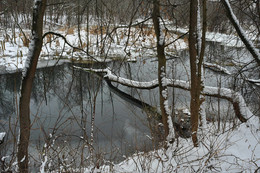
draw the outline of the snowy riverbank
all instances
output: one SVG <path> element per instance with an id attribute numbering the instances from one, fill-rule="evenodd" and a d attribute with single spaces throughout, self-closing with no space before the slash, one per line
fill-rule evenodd
<path id="1" fill-rule="evenodd" d="M 80 40 L 76 27 L 67 29 L 63 28 L 58 29 L 56 32 L 66 37 L 67 42 L 76 47 L 81 47 L 83 50 L 88 51 L 89 55 L 84 52 L 70 48 L 61 37 L 57 37 L 53 35 L 49 35 L 44 39 L 44 43 L 39 61 L 38 67 L 42 67 L 47 64 L 52 66 L 53 62 L 49 64 L 45 61 L 62 59 L 63 60 L 87 61 L 92 60 L 102 62 L 117 58 L 132 61 L 137 58 L 144 57 L 152 57 L 156 56 L 156 38 L 151 28 L 149 27 L 142 29 L 133 27 L 129 33 L 128 28 L 120 28 L 110 33 L 109 38 L 107 34 L 100 35 L 94 26 L 90 30 L 88 39 L 86 29 L 82 26 L 80 33 L 81 38 Z M 28 52 L 28 47 L 24 43 L 24 37 L 17 28 L 16 31 L 16 36 L 12 36 L 12 31 L 8 30 L 0 34 L 0 73 L 10 73 L 19 71 L 23 68 Z M 187 38 L 179 38 L 180 35 L 189 31 L 186 29 L 181 29 L 167 28 L 174 32 L 166 35 L 166 44 L 171 43 L 165 49 L 167 54 L 175 55 L 182 50 L 188 48 Z M 207 41 L 219 43 L 223 44 L 224 46 L 237 47 L 243 47 L 243 44 L 237 36 L 217 33 L 212 33 L 208 32 L 206 36 Z M 29 38 L 30 31 L 28 30 L 23 30 Z"/>

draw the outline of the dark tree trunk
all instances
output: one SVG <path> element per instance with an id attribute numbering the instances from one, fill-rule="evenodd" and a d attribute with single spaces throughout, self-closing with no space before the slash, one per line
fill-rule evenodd
<path id="1" fill-rule="evenodd" d="M 198 71 L 197 62 L 198 55 L 197 48 L 197 37 L 196 39 L 197 33 L 197 9 L 198 1 L 196 0 L 191 0 L 190 3 L 190 16 L 189 37 L 189 46 L 190 62 L 191 84 L 191 91 L 190 89 L 191 97 L 190 106 L 191 118 L 192 138 L 193 143 L 196 148 L 198 146 L 198 142 L 197 135 L 198 124 L 200 101 L 200 79 L 198 75 L 197 76 Z"/>
<path id="2" fill-rule="evenodd" d="M 17 156 L 18 162 L 19 172 L 24 173 L 28 173 L 28 150 L 30 134 L 30 126 L 31 128 L 30 119 L 30 100 L 32 85 L 36 70 L 39 55 L 41 51 L 42 45 L 42 38 L 43 18 L 46 4 L 46 0 L 37 0 L 33 12 L 32 37 L 33 35 L 29 49 L 28 56 L 26 62 L 26 67 L 24 68 L 23 75 L 21 93 L 19 104 L 19 112 L 20 130 L 20 134 L 18 146 L 18 151 Z"/>
<path id="3" fill-rule="evenodd" d="M 164 139 L 165 137 L 165 140 L 169 133 L 168 116 L 169 116 L 166 110 L 165 105 L 165 101 L 167 101 L 167 94 L 165 95 L 164 96 L 163 91 L 167 91 L 167 86 L 163 84 L 163 78 L 166 78 L 166 61 L 164 49 L 165 45 L 164 40 L 164 38 L 161 38 L 163 33 L 161 32 L 163 32 L 160 25 L 160 9 L 159 0 L 154 0 L 153 3 L 153 11 L 152 16 L 154 28 L 156 34 L 157 40 L 157 47 L 158 67 L 158 78 L 159 84 L 160 102 L 160 106 L 162 118 L 162 122 L 164 126 L 164 132 L 165 130 Z"/>

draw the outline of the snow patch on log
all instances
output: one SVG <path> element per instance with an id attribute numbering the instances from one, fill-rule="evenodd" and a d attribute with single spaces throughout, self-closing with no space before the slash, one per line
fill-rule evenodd
<path id="1" fill-rule="evenodd" d="M 31 64 L 31 61 L 33 57 L 33 52 L 35 49 L 35 38 L 36 38 L 35 34 L 33 34 L 33 38 L 30 44 L 29 43 L 29 48 L 28 55 L 26 59 L 25 64 L 22 70 L 22 77 L 25 77 L 27 75 L 27 71 Z"/>
<path id="2" fill-rule="evenodd" d="M 228 72 L 230 71 L 225 68 L 219 65 L 210 63 L 208 62 L 204 62 L 204 64 L 203 62 L 204 66 L 208 68 L 213 70 L 214 71 L 221 72 L 228 75 L 231 75 L 231 72 Z"/>
<path id="3" fill-rule="evenodd" d="M 160 17 L 158 17 L 159 25 L 159 40 L 158 41 L 159 45 L 163 46 L 165 42 L 165 36 L 163 30 L 163 22 L 161 25 L 161 21 Z"/>
<path id="4" fill-rule="evenodd" d="M 1 140 L 2 142 L 5 136 L 6 136 L 6 132 L 1 132 L 0 135 L 0 142 L 1 144 Z"/>
<path id="5" fill-rule="evenodd" d="M 238 115 L 239 114 L 243 116 L 242 118 L 245 118 L 245 121 L 249 120 L 253 115 L 253 114 L 248 107 L 243 97 L 240 93 L 227 88 L 221 88 L 208 86 L 204 86 L 204 90 L 200 93 L 207 96 L 210 96 L 224 99 L 229 101 L 233 103 L 234 107 L 234 103 L 238 105 L 239 111 Z M 74 67 L 85 71 L 92 72 L 101 73 L 105 73 L 105 78 L 111 81 L 116 82 L 120 84 L 125 86 L 138 88 L 141 89 L 150 89 L 154 88 L 158 86 L 158 80 L 153 80 L 149 82 L 143 82 L 131 80 L 114 75 L 110 69 L 109 68 L 103 69 L 94 69 L 88 68 Z M 169 79 L 165 78 L 165 84 L 168 86 L 174 87 L 186 90 L 190 90 L 190 83 L 186 81 Z"/>

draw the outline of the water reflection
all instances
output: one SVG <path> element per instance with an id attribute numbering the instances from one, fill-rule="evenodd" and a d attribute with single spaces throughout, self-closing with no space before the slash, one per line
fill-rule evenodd
<path id="1" fill-rule="evenodd" d="M 57 146 L 61 146 L 65 144 L 71 148 L 80 148 L 82 145 L 87 147 L 90 143 L 91 121 L 93 114 L 95 114 L 94 141 L 93 145 L 97 153 L 102 151 L 106 153 L 103 157 L 116 159 L 114 160 L 122 159 L 124 155 L 130 154 L 138 148 L 143 150 L 145 146 L 149 149 L 150 140 L 144 136 L 151 135 L 146 124 L 146 116 L 143 111 L 130 105 L 111 92 L 101 79 L 92 74 L 73 69 L 71 64 L 67 63 L 60 66 L 38 69 L 35 78 L 31 98 L 31 120 L 32 124 L 31 137 L 31 151 L 36 152 L 30 154 L 37 158 L 37 153 L 42 151 L 44 143 L 54 142 L 53 147 Z M 9 117 L 12 124 L 10 128 L 14 129 L 16 124 L 17 108 L 17 101 L 21 75 L 15 74 L 1 75 L 0 93 L 1 99 L 0 104 L 1 122 L 0 131 L 9 131 Z M 101 68 L 104 64 L 96 64 L 86 65 L 81 66 L 96 68 Z M 111 63 L 108 65 L 116 67 L 119 63 Z M 87 149 L 82 149 L 87 154 L 88 153 Z M 11 134 L 9 133 L 10 140 L 12 140 Z M 10 141 L 11 144 L 15 141 Z"/>

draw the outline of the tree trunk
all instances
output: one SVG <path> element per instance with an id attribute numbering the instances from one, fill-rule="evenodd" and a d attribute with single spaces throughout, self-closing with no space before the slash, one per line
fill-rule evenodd
<path id="1" fill-rule="evenodd" d="M 42 38 L 43 18 L 46 4 L 46 0 L 39 0 L 35 1 L 35 5 L 33 11 L 32 37 L 32 40 L 29 49 L 28 55 L 25 66 L 23 71 L 21 92 L 19 104 L 19 112 L 20 130 L 20 134 L 18 146 L 18 151 L 17 156 L 18 162 L 19 172 L 24 173 L 28 173 L 28 150 L 30 134 L 30 126 L 31 128 L 30 119 L 30 100 L 32 85 L 36 70 L 39 55 L 41 51 L 42 45 Z"/>
<path id="2" fill-rule="evenodd" d="M 201 24 L 202 22 L 201 33 L 201 41 L 200 49 L 199 55 L 198 72 L 200 92 L 200 100 L 199 104 L 200 108 L 200 115 L 201 125 L 204 126 L 206 125 L 206 120 L 205 105 L 204 100 L 205 102 L 205 96 L 201 94 L 203 92 L 204 86 L 205 75 L 204 74 L 204 66 L 203 68 L 204 59 L 206 44 L 206 40 L 207 22 L 207 0 L 202 0 L 202 19 Z"/>
<path id="3" fill-rule="evenodd" d="M 190 89 L 191 97 L 190 106 L 191 118 L 192 138 L 193 143 L 196 148 L 198 145 L 197 132 L 198 128 L 198 124 L 200 101 L 200 79 L 198 75 L 197 59 L 198 57 L 197 46 L 197 37 L 196 39 L 197 33 L 197 9 L 198 1 L 196 0 L 191 0 L 190 3 L 190 16 L 189 37 L 189 46 L 190 62 L 191 84 L 191 91 Z"/>
<path id="4" fill-rule="evenodd" d="M 160 106 L 162 118 L 162 122 L 164 126 L 164 132 L 165 130 L 164 136 L 165 140 L 169 133 L 168 115 L 169 116 L 170 116 L 168 112 L 166 111 L 166 107 L 165 102 L 166 102 L 168 98 L 167 97 L 168 93 L 167 92 L 167 85 L 164 85 L 163 80 L 166 79 L 166 61 L 164 49 L 165 45 L 164 39 L 163 32 L 160 25 L 160 15 L 159 2 L 158 0 L 154 0 L 153 3 L 153 11 L 152 16 L 154 28 L 156 34 L 157 40 L 157 47 L 158 67 L 158 78 L 159 84 L 160 102 Z"/>

